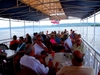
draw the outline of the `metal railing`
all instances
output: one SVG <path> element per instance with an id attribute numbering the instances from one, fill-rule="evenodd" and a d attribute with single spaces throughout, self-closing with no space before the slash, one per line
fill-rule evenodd
<path id="1" fill-rule="evenodd" d="M 4 39 L 0 40 L 0 44 L 4 44 L 8 46 L 9 49 L 10 40 L 11 42 L 12 38 L 7 38 L 9 39 Z"/>
<path id="2" fill-rule="evenodd" d="M 83 58 L 85 59 L 84 62 L 85 62 L 84 65 L 86 66 L 90 66 L 94 69 L 95 75 L 98 75 L 98 71 L 100 70 L 100 50 L 95 49 L 95 47 L 94 47 L 83 38 L 82 38 L 84 46 L 85 53 L 85 57 Z"/>

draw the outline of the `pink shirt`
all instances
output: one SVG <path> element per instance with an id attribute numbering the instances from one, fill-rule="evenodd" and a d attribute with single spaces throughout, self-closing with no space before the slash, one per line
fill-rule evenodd
<path id="1" fill-rule="evenodd" d="M 50 39 L 50 41 L 53 45 L 54 44 L 57 42 L 53 39 Z"/>

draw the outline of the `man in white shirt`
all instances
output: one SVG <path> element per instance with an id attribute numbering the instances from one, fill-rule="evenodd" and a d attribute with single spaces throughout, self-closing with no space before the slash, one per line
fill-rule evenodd
<path id="1" fill-rule="evenodd" d="M 41 64 L 39 60 L 38 60 L 34 57 L 35 53 L 35 51 L 32 44 L 28 44 L 25 49 L 25 54 L 20 60 L 20 64 L 32 69 L 33 70 L 38 73 L 42 75 L 47 75 L 49 71 L 49 68 L 44 66 L 45 65 Z"/>
<path id="2" fill-rule="evenodd" d="M 42 40 L 40 35 L 38 35 L 37 38 L 35 45 L 34 43 L 35 55 L 41 55 L 41 53 L 43 50 L 47 52 L 48 52 L 48 48 L 42 43 Z"/>
<path id="3" fill-rule="evenodd" d="M 93 68 L 92 68 L 88 66 L 82 66 L 83 58 L 83 53 L 82 53 L 79 51 L 74 51 L 73 54 L 72 64 L 74 65 L 70 66 L 65 66 L 60 69 L 56 74 L 57 75 L 94 75 L 94 71 Z"/>
<path id="4" fill-rule="evenodd" d="M 64 42 L 64 46 L 66 51 L 70 51 L 71 53 L 72 44 L 72 42 L 69 36 Z"/>

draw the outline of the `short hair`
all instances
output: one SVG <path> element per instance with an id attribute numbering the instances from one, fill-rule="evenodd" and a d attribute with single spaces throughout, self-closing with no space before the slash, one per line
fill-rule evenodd
<path id="1" fill-rule="evenodd" d="M 41 38 L 41 36 L 39 35 L 37 35 L 37 38 Z"/>
<path id="2" fill-rule="evenodd" d="M 14 34 L 13 39 L 16 40 L 17 38 L 16 34 L 15 36 Z"/>
<path id="3" fill-rule="evenodd" d="M 64 40 L 68 39 L 68 35 L 66 34 L 64 34 L 63 38 Z"/>
<path id="4" fill-rule="evenodd" d="M 48 56 L 47 52 L 46 51 L 42 51 L 41 54 L 41 55 L 45 55 Z"/>
<path id="5" fill-rule="evenodd" d="M 20 40 L 24 40 L 24 38 L 22 36 L 18 38 L 22 39 Z"/>
<path id="6" fill-rule="evenodd" d="M 83 54 L 79 51 L 77 50 L 73 52 L 73 56 L 76 61 L 76 62 L 81 63 L 83 62 Z"/>
<path id="7" fill-rule="evenodd" d="M 33 45 L 31 44 L 27 44 L 25 48 L 25 54 L 28 55 L 30 54 L 33 49 Z"/>
<path id="8" fill-rule="evenodd" d="M 69 30 L 72 31 L 72 30 L 73 29 Z"/>
<path id="9" fill-rule="evenodd" d="M 81 38 L 81 34 L 78 34 L 78 37 Z"/>

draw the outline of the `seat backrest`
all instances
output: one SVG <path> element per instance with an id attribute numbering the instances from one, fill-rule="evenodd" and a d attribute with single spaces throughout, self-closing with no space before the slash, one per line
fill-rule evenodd
<path id="1" fill-rule="evenodd" d="M 39 75 L 39 74 L 35 72 L 35 71 L 30 68 L 23 65 L 21 65 L 22 70 L 23 74 L 24 75 Z"/>

